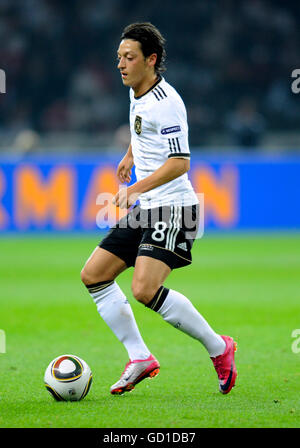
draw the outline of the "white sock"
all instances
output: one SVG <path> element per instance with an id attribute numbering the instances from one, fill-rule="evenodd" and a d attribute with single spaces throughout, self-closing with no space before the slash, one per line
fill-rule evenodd
<path id="1" fill-rule="evenodd" d="M 103 281 L 96 285 L 91 285 L 87 287 L 97 307 L 99 313 L 103 319 L 127 350 L 130 360 L 145 359 L 149 357 L 150 353 L 142 338 L 136 323 L 132 309 L 126 297 L 117 284 L 114 281 L 105 283 Z"/>
<path id="2" fill-rule="evenodd" d="M 211 357 L 215 357 L 225 352 L 226 345 L 225 342 L 221 336 L 214 332 L 207 322 L 186 297 L 182 294 L 176 291 L 170 289 L 159 309 L 152 308 L 162 316 L 164 320 L 185 333 L 201 342 L 205 347 Z M 165 295 L 168 290 L 164 287 Z"/>

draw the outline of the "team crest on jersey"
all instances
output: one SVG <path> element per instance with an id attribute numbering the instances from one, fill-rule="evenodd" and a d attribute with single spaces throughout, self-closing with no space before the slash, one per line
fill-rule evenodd
<path id="1" fill-rule="evenodd" d="M 142 117 L 138 115 L 136 115 L 134 125 L 134 127 L 136 134 L 140 135 L 142 131 Z"/>

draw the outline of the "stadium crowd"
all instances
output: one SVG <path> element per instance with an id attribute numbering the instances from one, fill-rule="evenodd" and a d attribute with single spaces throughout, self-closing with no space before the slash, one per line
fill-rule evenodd
<path id="1" fill-rule="evenodd" d="M 15 135 L 24 129 L 32 129 L 40 134 L 67 131 L 93 134 L 113 135 L 118 128 L 128 121 L 128 91 L 122 85 L 116 65 L 116 52 L 122 30 L 128 23 L 138 21 L 152 21 L 167 39 L 167 70 L 165 77 L 181 94 L 187 106 L 190 130 L 190 144 L 195 145 L 206 145 L 209 132 L 227 132 L 230 144 L 252 147 L 259 145 L 264 131 L 272 129 L 292 130 L 299 127 L 300 114 L 299 97 L 291 92 L 291 71 L 300 67 L 299 54 L 300 40 L 298 2 L 272 2 L 265 0 L 239 0 L 208 1 L 191 0 L 179 3 L 170 1 L 104 0 L 0 0 L 0 68 L 5 71 L 7 82 L 6 93 L 0 95 L 0 135 Z"/>

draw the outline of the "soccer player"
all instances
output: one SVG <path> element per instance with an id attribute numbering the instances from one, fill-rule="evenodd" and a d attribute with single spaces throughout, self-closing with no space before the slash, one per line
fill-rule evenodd
<path id="1" fill-rule="evenodd" d="M 190 153 L 188 141 L 188 129 L 185 105 L 177 92 L 162 76 L 165 58 L 165 40 L 157 28 L 150 23 L 134 23 L 124 29 L 118 51 L 118 67 L 124 85 L 130 87 L 130 120 L 131 144 L 117 168 L 117 177 L 123 183 L 130 183 L 132 166 L 135 165 L 137 182 L 126 188 L 120 189 L 112 201 L 118 207 L 128 209 L 139 199 L 139 204 L 134 207 L 113 227 L 92 253 L 81 272 L 81 277 L 96 305 L 100 315 L 128 351 L 129 360 L 119 380 L 110 389 L 111 394 L 122 394 L 133 389 L 144 378 L 157 376 L 160 366 L 158 360 L 153 356 L 143 340 L 135 320 L 130 304 L 115 280 L 119 274 L 129 267 L 134 266 L 132 285 L 133 297 L 157 313 L 168 323 L 201 342 L 209 354 L 218 376 L 220 393 L 228 394 L 234 385 L 237 374 L 234 359 L 236 344 L 231 337 L 218 335 L 183 293 L 165 287 L 164 282 L 172 270 L 191 264 L 191 249 L 197 233 L 199 213 L 199 202 L 187 175 L 190 165 Z"/>

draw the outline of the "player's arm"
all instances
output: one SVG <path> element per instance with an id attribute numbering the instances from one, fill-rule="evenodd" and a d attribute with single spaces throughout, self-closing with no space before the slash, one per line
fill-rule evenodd
<path id="1" fill-rule="evenodd" d="M 132 148 L 131 144 L 130 144 L 127 151 L 125 155 L 119 164 L 117 170 L 117 176 L 122 183 L 126 182 L 130 182 L 131 178 L 131 171 L 134 164 L 134 161 L 132 152 Z"/>
<path id="2" fill-rule="evenodd" d="M 176 157 L 170 158 L 159 168 L 149 176 L 141 180 L 130 187 L 132 193 L 137 193 L 142 194 L 171 181 L 182 175 L 188 171 L 190 167 L 190 159 Z"/>
<path id="3" fill-rule="evenodd" d="M 186 173 L 190 167 L 190 160 L 186 158 L 174 157 L 168 159 L 162 166 L 149 176 L 132 185 L 126 189 L 123 189 L 118 192 L 113 199 L 113 203 L 121 208 L 127 208 L 136 202 L 139 195 L 169 182 Z"/>

